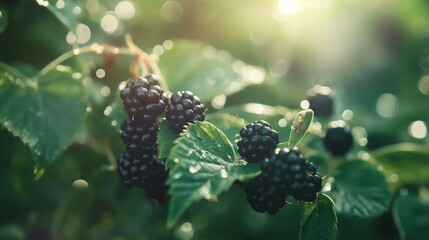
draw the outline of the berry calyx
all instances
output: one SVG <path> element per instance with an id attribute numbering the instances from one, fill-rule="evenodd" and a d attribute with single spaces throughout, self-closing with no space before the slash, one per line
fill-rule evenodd
<path id="1" fill-rule="evenodd" d="M 277 131 L 273 130 L 268 122 L 261 120 L 254 122 L 249 124 L 240 130 L 241 139 L 237 141 L 238 152 L 247 162 L 252 163 L 261 162 L 264 158 L 268 157 L 271 153 L 276 147 L 279 142 L 279 137 Z"/>
<path id="2" fill-rule="evenodd" d="M 179 133 L 182 132 L 185 126 L 196 121 L 205 121 L 204 105 L 200 101 L 198 97 L 193 95 L 193 93 L 189 91 L 181 91 L 172 94 L 170 98 L 170 102 L 167 107 L 166 112 L 166 118 L 168 126 L 174 131 Z"/>

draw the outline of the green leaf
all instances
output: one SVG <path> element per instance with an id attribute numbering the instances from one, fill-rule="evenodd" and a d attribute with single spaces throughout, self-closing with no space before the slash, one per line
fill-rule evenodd
<path id="1" fill-rule="evenodd" d="M 163 73 L 170 92 L 185 90 L 191 91 L 195 94 L 203 101 L 207 102 L 219 95 L 228 95 L 236 92 L 251 84 L 260 83 L 265 79 L 265 72 L 260 68 L 246 65 L 230 56 L 229 53 L 223 50 L 220 51 L 201 42 L 195 41 L 179 40 L 175 40 L 173 48 L 165 52 L 160 58 L 159 66 Z M 236 63 L 234 68 L 233 63 Z"/>
<path id="2" fill-rule="evenodd" d="M 174 145 L 174 141 L 179 137 L 179 134 L 171 130 L 168 126 L 165 120 L 159 124 L 160 129 L 158 133 L 158 137 L 157 141 L 158 147 L 158 157 L 161 159 L 167 158 L 169 155 L 170 151 Z"/>
<path id="3" fill-rule="evenodd" d="M 65 4 L 58 7 L 57 4 L 58 1 L 54 0 L 48 0 L 50 1 L 42 0 L 36 0 L 41 6 L 45 6 L 42 4 L 50 3 L 46 5 L 46 6 L 49 11 L 70 31 L 76 34 L 77 26 L 79 23 L 79 14 L 75 14 L 75 11 L 77 11 L 77 9 L 81 9 L 78 11 L 83 11 L 82 4 L 80 1 L 73 0 L 64 2 Z"/>
<path id="4" fill-rule="evenodd" d="M 402 189 L 398 195 L 395 199 L 393 203 L 393 215 L 401 236 L 401 239 L 406 240 L 424 240 L 428 238 L 429 220 L 428 216 L 429 208 L 429 203 L 428 199 L 424 199 L 418 195 L 409 193 L 406 189 Z"/>
<path id="5" fill-rule="evenodd" d="M 0 100 L 3 104 L 0 105 L 0 123 L 23 142 L 29 146 L 35 156 L 43 159 L 49 161 L 53 159 L 64 149 L 70 144 L 76 134 L 84 128 L 84 121 L 86 113 L 86 106 L 81 80 L 76 78 L 72 69 L 64 66 L 59 66 L 43 75 L 38 75 L 30 78 L 13 68 L 0 62 Z"/>
<path id="6" fill-rule="evenodd" d="M 402 143 L 384 147 L 377 150 L 372 153 L 372 155 L 383 167 L 384 169 L 398 175 L 399 181 L 407 183 L 421 183 L 429 181 L 429 151 L 427 146 L 417 144 L 409 143 Z"/>
<path id="7" fill-rule="evenodd" d="M 315 202 L 305 203 L 303 210 L 302 220 L 301 218 L 300 240 L 330 240 L 337 239 L 338 233 L 338 222 L 335 210 L 334 203 L 330 197 L 324 194 L 318 194 L 317 200 Z"/>
<path id="8" fill-rule="evenodd" d="M 304 137 L 308 130 L 312 122 L 314 116 L 314 112 L 310 109 L 305 110 L 301 111 L 296 115 L 295 119 L 292 124 L 289 139 L 289 148 L 292 148 L 299 143 L 300 140 Z"/>
<path id="9" fill-rule="evenodd" d="M 198 122 L 189 126 L 185 132 L 177 139 L 167 161 L 167 165 L 170 169 L 170 177 L 167 183 L 170 185 L 169 194 L 171 195 L 167 223 L 167 227 L 172 227 L 185 211 L 192 203 L 201 199 L 216 200 L 218 195 L 222 192 L 228 190 L 235 180 L 245 181 L 257 175 L 260 168 L 259 164 L 247 164 L 243 161 L 235 160 L 235 154 L 231 144 L 223 133 L 212 124 L 208 122 Z"/>
<path id="10" fill-rule="evenodd" d="M 213 124 L 217 127 L 226 135 L 230 142 L 234 143 L 237 138 L 237 136 L 242 128 L 244 127 L 244 123 L 243 119 L 234 116 L 229 114 L 214 112 L 216 113 L 209 114 L 205 117 L 207 121 L 212 123 Z"/>
<path id="11" fill-rule="evenodd" d="M 342 214 L 360 217 L 373 217 L 378 216 L 387 210 L 390 194 L 386 180 L 386 178 L 379 169 L 378 166 L 367 161 L 359 160 L 356 160 L 345 162 L 337 168 L 333 175 L 334 180 L 331 191 L 326 193 L 334 200 L 337 212 Z"/>

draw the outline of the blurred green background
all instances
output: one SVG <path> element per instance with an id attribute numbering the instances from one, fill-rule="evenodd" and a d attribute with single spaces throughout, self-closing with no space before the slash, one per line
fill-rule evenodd
<path id="1" fill-rule="evenodd" d="M 76 22 L 76 31 L 71 32 L 43 5 L 45 1 L 15 0 L 0 0 L 0 61 L 24 69 L 29 67 L 41 69 L 63 53 L 78 45 L 83 46 L 95 43 L 125 47 L 124 35 L 129 33 L 138 46 L 148 52 L 158 54 L 162 64 L 162 53 L 179 38 L 198 41 L 221 50 L 221 57 L 233 57 L 258 68 L 264 80 L 226 97 L 225 107 L 251 102 L 297 109 L 309 89 L 316 84 L 326 85 L 334 89 L 335 111 L 332 120 L 345 119 L 361 136 L 356 143 L 359 147 L 370 150 L 395 143 L 410 142 L 428 144 L 427 127 L 429 120 L 429 24 L 429 2 L 424 0 L 357 1 L 347 0 L 246 0 L 229 1 L 209 0 L 169 0 L 120 1 L 114 0 L 49 1 L 50 5 L 62 11 L 71 22 Z M 50 165 L 46 167 L 44 175 L 37 181 L 33 180 L 33 157 L 27 147 L 5 129 L 0 129 L 0 187 L 0 239 L 243 239 L 297 239 L 299 231 L 300 206 L 285 207 L 275 216 L 254 213 L 247 204 L 243 204 L 245 196 L 237 186 L 220 196 L 218 203 L 199 202 L 188 210 L 180 223 L 172 231 L 165 228 L 167 206 L 155 206 L 144 198 L 142 191 L 122 189 L 115 171 L 109 166 L 109 154 L 118 155 L 122 149 L 118 132 L 108 124 L 93 124 L 102 121 L 97 114 L 110 104 L 116 92 L 109 94 L 98 93 L 93 95 L 94 112 L 88 115 L 87 129 L 80 134 L 75 142 Z M 340 239 L 400 239 L 388 213 L 378 218 L 366 219 L 339 216 Z M 83 70 L 98 83 L 114 89 L 129 77 L 128 69 L 130 57 L 92 57 L 85 62 Z M 89 132 L 93 139 L 89 143 L 82 140 Z M 84 179 L 89 187 L 79 185 L 78 179 Z M 205 104 L 213 111 L 212 101 Z M 111 148 L 111 154 L 104 147 L 107 143 Z"/>

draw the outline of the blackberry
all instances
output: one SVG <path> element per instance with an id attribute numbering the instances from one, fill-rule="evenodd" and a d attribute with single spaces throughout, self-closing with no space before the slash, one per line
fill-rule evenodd
<path id="1" fill-rule="evenodd" d="M 316 168 L 313 163 L 309 162 L 307 164 L 307 172 L 305 178 L 305 183 L 303 184 L 297 189 L 292 193 L 292 195 L 296 200 L 310 202 L 315 200 L 317 196 L 317 192 L 321 191 L 322 187 L 322 180 L 318 173 Z"/>
<path id="2" fill-rule="evenodd" d="M 179 133 L 182 132 L 185 126 L 196 121 L 204 121 L 205 117 L 204 109 L 204 105 L 200 101 L 198 97 L 193 95 L 193 93 L 189 91 L 181 91 L 175 93 L 171 96 L 169 105 L 167 106 L 166 113 L 166 118 L 168 126 L 174 131 Z"/>
<path id="3" fill-rule="evenodd" d="M 353 137 L 351 132 L 349 128 L 347 127 L 336 127 L 332 128 L 329 128 L 326 133 L 325 137 L 323 139 L 324 146 L 335 156 L 344 156 L 351 148 L 353 144 Z"/>
<path id="4" fill-rule="evenodd" d="M 152 153 L 144 153 L 139 157 L 133 157 L 126 151 L 117 158 L 118 171 L 121 181 L 124 186 L 128 188 L 135 186 L 143 188 L 146 186 L 147 180 L 150 174 L 151 170 L 151 166 L 155 160 L 155 155 Z"/>
<path id="5" fill-rule="evenodd" d="M 125 88 L 121 90 L 120 95 L 122 99 L 124 104 L 124 108 L 128 115 L 130 119 L 139 119 L 146 123 L 150 122 L 154 122 L 156 117 L 162 113 L 163 113 L 168 102 L 168 98 L 160 86 L 159 87 L 158 81 L 154 75 L 150 75 L 134 79 L 128 82 Z"/>
<path id="6" fill-rule="evenodd" d="M 301 153 L 295 148 L 290 150 L 286 148 L 281 150 L 277 149 L 271 156 L 263 161 L 261 167 L 262 177 L 264 181 L 273 186 L 285 194 L 288 194 L 293 192 L 300 188 L 302 185 L 306 183 L 307 167 L 307 161 Z"/>
<path id="7" fill-rule="evenodd" d="M 259 176 L 251 180 L 245 184 L 244 188 L 247 198 L 248 203 L 251 205 L 252 209 L 257 212 L 273 214 L 277 213 L 279 209 L 283 207 L 285 204 L 286 195 L 276 191 L 276 189 L 272 187 L 263 180 L 262 176 Z"/>
<path id="8" fill-rule="evenodd" d="M 277 132 L 271 128 L 271 126 L 268 122 L 261 120 L 254 122 L 249 124 L 245 127 L 240 130 L 241 140 L 237 141 L 238 153 L 248 161 L 246 162 L 252 163 L 261 162 L 265 158 L 269 156 L 270 154 L 276 147 L 279 142 L 279 137 Z"/>
<path id="9" fill-rule="evenodd" d="M 147 124 L 141 123 L 143 122 L 136 120 L 138 119 L 133 120 L 127 119 L 122 123 L 121 128 L 121 138 L 123 142 L 126 146 L 126 148 L 129 154 L 134 157 L 137 157 L 141 155 L 146 152 L 152 152 L 156 151 L 156 147 L 157 135 L 159 128 L 157 122 L 152 122 Z"/>
<path id="10" fill-rule="evenodd" d="M 155 161 L 151 166 L 150 174 L 148 178 L 147 179 L 147 185 L 145 189 L 145 193 L 148 198 L 153 200 L 157 202 L 158 203 L 165 203 L 167 200 L 167 195 L 168 187 L 166 183 L 166 181 L 168 177 L 168 171 L 165 170 L 165 167 L 164 162 L 160 161 Z"/>
<path id="11" fill-rule="evenodd" d="M 313 87 L 313 88 L 309 90 L 308 95 L 307 101 L 309 102 L 309 108 L 313 110 L 315 116 L 319 116 L 326 117 L 331 115 L 334 111 L 334 103 L 332 95 L 332 89 L 328 87 L 319 85 L 317 85 Z"/>

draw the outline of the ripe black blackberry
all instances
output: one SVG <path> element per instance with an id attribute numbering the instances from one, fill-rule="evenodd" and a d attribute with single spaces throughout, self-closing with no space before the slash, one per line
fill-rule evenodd
<path id="1" fill-rule="evenodd" d="M 334 127 L 328 129 L 324 138 L 323 139 L 324 146 L 335 156 L 344 156 L 351 148 L 353 144 L 353 136 L 349 128 L 347 127 Z"/>
<path id="2" fill-rule="evenodd" d="M 134 186 L 138 187 L 143 188 L 147 185 L 147 179 L 149 178 L 151 171 L 151 166 L 155 160 L 155 156 L 152 152 L 144 153 L 138 157 L 133 157 L 126 151 L 117 158 L 118 172 L 122 183 L 124 187 L 130 188 Z"/>
<path id="3" fill-rule="evenodd" d="M 265 159 L 262 163 L 261 170 L 264 181 L 273 186 L 285 194 L 289 194 L 300 188 L 306 181 L 307 165 L 307 161 L 301 153 L 295 148 L 290 150 L 286 148 L 284 149 L 276 149 L 269 158 Z"/>
<path id="4" fill-rule="evenodd" d="M 244 188 L 247 198 L 248 203 L 250 204 L 253 210 L 263 213 L 266 212 L 270 214 L 274 214 L 278 212 L 278 210 L 284 206 L 285 204 L 286 195 L 281 192 L 277 192 L 275 188 L 268 184 L 263 180 L 262 176 L 258 176 L 245 184 Z"/>
<path id="5" fill-rule="evenodd" d="M 204 105 L 200 101 L 198 97 L 193 95 L 193 93 L 189 91 L 181 91 L 172 94 L 171 98 L 166 110 L 166 118 L 168 126 L 174 131 L 179 133 L 182 132 L 185 126 L 196 121 L 205 121 Z"/>
<path id="6" fill-rule="evenodd" d="M 245 158 L 247 162 L 253 163 L 260 162 L 265 158 L 269 156 L 270 154 L 276 147 L 279 142 L 279 137 L 277 132 L 271 128 L 271 126 L 268 122 L 261 120 L 254 122 L 249 124 L 245 127 L 240 130 L 241 139 L 237 141 L 238 152 L 241 156 Z"/>
<path id="7" fill-rule="evenodd" d="M 310 202 L 315 200 L 317 196 L 317 192 L 321 191 L 322 187 L 322 180 L 318 173 L 316 168 L 313 163 L 309 162 L 307 164 L 307 172 L 305 178 L 305 182 L 297 189 L 292 193 L 292 195 L 296 200 Z"/>
<path id="8" fill-rule="evenodd" d="M 307 100 L 309 103 L 309 108 L 313 110 L 315 116 L 319 116 L 326 117 L 331 115 L 334 111 L 334 101 L 332 95 L 332 89 L 328 87 L 319 85 L 315 85 L 312 89 L 309 90 Z"/>
<path id="9" fill-rule="evenodd" d="M 153 122 L 145 124 L 137 119 L 132 120 L 128 119 L 122 123 L 121 128 L 121 138 L 129 154 L 134 157 L 137 157 L 145 153 L 152 152 L 156 151 L 156 146 L 157 136 L 159 128 L 157 123 Z"/>
<path id="10" fill-rule="evenodd" d="M 146 123 L 154 122 L 156 117 L 162 113 L 163 113 L 168 102 L 168 99 L 162 88 L 159 86 L 158 81 L 154 75 L 149 75 L 147 76 L 134 79 L 128 82 L 125 88 L 121 90 L 120 95 L 122 99 L 124 104 L 124 108 L 128 115 L 130 119 L 139 119 Z"/>
<path id="11" fill-rule="evenodd" d="M 164 203 L 167 201 L 168 195 L 167 196 L 168 187 L 166 183 L 166 181 L 168 178 L 169 173 L 165 170 L 165 166 L 164 162 L 160 161 L 155 161 L 151 166 L 150 174 L 148 178 L 147 179 L 147 185 L 146 183 L 145 193 L 148 198 L 153 200 L 157 203 Z"/>

